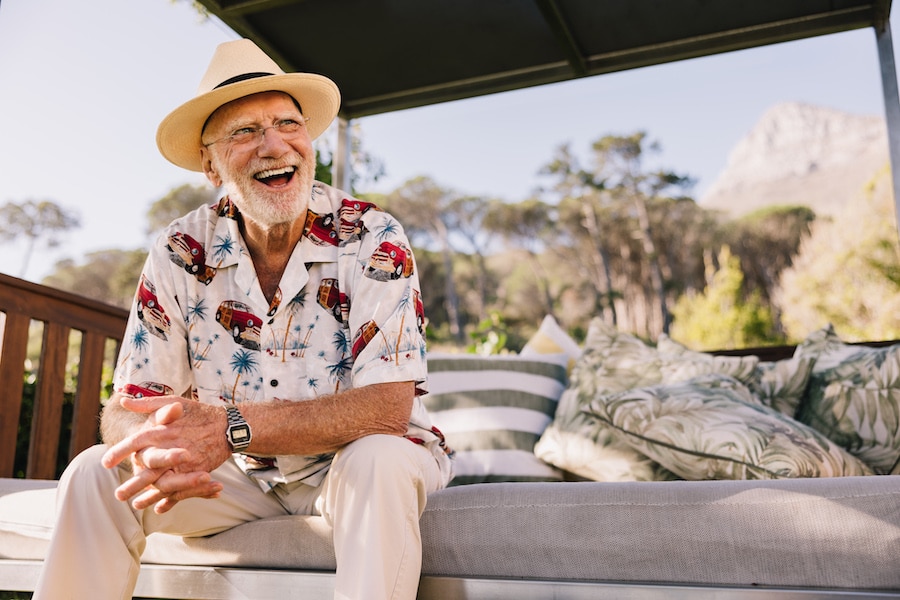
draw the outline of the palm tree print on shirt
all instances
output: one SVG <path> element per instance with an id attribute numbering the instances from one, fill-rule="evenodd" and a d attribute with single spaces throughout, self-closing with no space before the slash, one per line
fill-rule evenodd
<path id="1" fill-rule="evenodd" d="M 243 377 L 256 372 L 258 365 L 256 353 L 243 349 L 239 349 L 233 354 L 229 364 L 233 373 L 235 374 L 235 380 L 231 391 L 230 402 L 234 405 L 237 401 L 237 388 Z"/>

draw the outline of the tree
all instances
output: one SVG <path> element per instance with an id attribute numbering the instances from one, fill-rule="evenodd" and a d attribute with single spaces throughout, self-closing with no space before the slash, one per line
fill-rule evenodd
<path id="1" fill-rule="evenodd" d="M 151 235 L 158 233 L 166 227 L 174 220 L 201 206 L 210 204 L 216 201 L 218 194 L 217 190 L 206 185 L 195 185 L 185 184 L 173 189 L 160 199 L 152 203 L 146 214 L 147 218 L 147 233 Z"/>
<path id="2" fill-rule="evenodd" d="M 724 241 L 739 258 L 746 277 L 745 284 L 751 290 L 758 290 L 765 301 L 770 302 L 782 272 L 791 265 L 800 248 L 801 242 L 809 235 L 811 224 L 816 220 L 816 214 L 807 206 L 773 206 L 761 209 L 725 224 L 723 234 Z"/>
<path id="3" fill-rule="evenodd" d="M 616 322 L 628 329 L 653 335 L 667 330 L 670 320 L 668 306 L 674 275 L 670 259 L 677 255 L 663 252 L 659 230 L 680 233 L 667 226 L 665 215 L 670 211 L 680 211 L 682 202 L 694 204 L 680 193 L 692 185 L 691 179 L 668 171 L 645 169 L 644 160 L 648 155 L 659 151 L 659 144 L 648 142 L 643 131 L 626 136 L 607 135 L 598 139 L 592 144 L 591 164 L 589 168 L 582 167 L 566 145 L 560 148 L 550 163 L 542 170 L 542 174 L 554 176 L 556 180 L 550 191 L 559 197 L 560 218 L 565 234 L 555 236 L 571 243 L 569 250 L 581 252 L 581 259 L 590 272 L 586 274 L 594 283 L 600 307 Z M 561 247 L 555 241 L 549 248 Z"/>
<path id="4" fill-rule="evenodd" d="M 539 258 L 546 247 L 544 242 L 547 238 L 547 231 L 553 228 L 554 210 L 552 206 L 537 199 L 529 199 L 519 203 L 511 203 L 499 202 L 493 203 L 484 221 L 485 227 L 499 234 L 509 243 L 523 250 L 539 291 L 538 295 L 529 297 L 530 302 L 540 301 L 543 314 L 553 314 L 554 298 L 551 288 L 550 275 Z"/>
<path id="5" fill-rule="evenodd" d="M 464 342 L 464 331 L 453 267 L 454 250 L 451 239 L 450 207 L 459 196 L 455 192 L 440 187 L 436 182 L 426 177 L 418 177 L 408 181 L 384 198 L 386 207 L 396 217 L 401 220 L 413 244 L 427 248 L 436 248 L 442 259 L 444 278 L 445 307 L 447 315 L 450 335 L 459 343 Z"/>
<path id="6" fill-rule="evenodd" d="M 359 124 L 354 122 L 350 127 L 350 155 L 349 160 L 350 190 L 345 190 L 352 194 L 363 193 L 365 187 L 378 181 L 384 175 L 385 171 L 383 162 L 364 148 Z M 336 185 L 332 180 L 332 170 L 334 165 L 335 151 L 331 148 L 331 136 L 321 136 L 316 143 L 317 147 L 316 154 L 317 165 L 316 170 L 316 179 L 330 185 Z"/>
<path id="7" fill-rule="evenodd" d="M 142 267 L 147 255 L 145 250 L 130 250 L 108 249 L 87 254 L 81 264 L 69 259 L 57 262 L 53 273 L 43 279 L 42 283 L 53 288 L 62 289 L 103 302 L 124 308 L 129 307 L 133 299 Z"/>
<path id="8" fill-rule="evenodd" d="M 889 170 L 886 166 L 876 174 L 858 199 L 832 220 L 819 220 L 814 223 L 810 236 L 801 245 L 801 249 L 792 266 L 783 272 L 775 300 L 781 311 L 781 320 L 790 339 L 799 340 L 830 322 L 845 340 L 852 341 L 894 339 L 900 336 L 900 321 L 896 318 L 900 311 L 900 254 Z"/>
<path id="9" fill-rule="evenodd" d="M 611 230 L 610 216 L 599 189 L 592 175 L 580 167 L 576 157 L 572 154 L 568 145 L 564 145 L 557 149 L 553 160 L 541 170 L 541 174 L 557 176 L 558 180 L 554 187 L 556 193 L 562 195 L 558 205 L 558 219 L 562 230 L 569 232 L 568 239 L 571 244 L 567 247 L 556 244 L 550 246 L 558 253 L 574 253 L 574 264 L 580 265 L 583 277 L 592 283 L 595 298 L 594 306 L 598 314 L 607 313 L 607 321 L 617 327 L 618 319 L 615 303 L 617 295 L 613 281 L 610 252 L 606 243 L 606 232 Z"/>
<path id="10" fill-rule="evenodd" d="M 744 348 L 764 345 L 782 341 L 775 333 L 775 324 L 771 312 L 761 300 L 758 292 L 745 293 L 744 278 L 739 258 L 732 255 L 728 247 L 724 245 L 718 256 L 718 269 L 709 264 L 709 284 L 702 293 L 688 293 L 679 298 L 672 310 L 674 320 L 671 331 L 672 337 L 685 344 L 700 350 Z"/>
<path id="11" fill-rule="evenodd" d="M 14 241 L 20 237 L 26 238 L 26 249 L 19 275 L 24 277 L 34 250 L 41 237 L 49 248 L 60 245 L 57 234 L 80 226 L 80 217 L 74 212 L 69 211 L 49 200 L 27 200 L 22 203 L 8 202 L 0 207 L 0 239 L 6 242 Z"/>
<path id="12" fill-rule="evenodd" d="M 454 199 L 450 202 L 446 216 L 449 228 L 456 234 L 460 245 L 466 243 L 469 247 L 463 250 L 471 255 L 474 261 L 475 281 L 473 298 L 475 302 L 474 312 L 479 321 L 489 318 L 487 306 L 490 301 L 490 272 L 486 260 L 486 254 L 492 245 L 493 233 L 485 224 L 494 205 L 499 201 L 489 201 L 477 196 L 462 196 Z"/>
<path id="13" fill-rule="evenodd" d="M 663 332 L 668 332 L 670 321 L 665 286 L 660 259 L 651 227 L 648 203 L 657 199 L 665 190 L 680 190 L 692 186 L 692 181 L 687 177 L 664 171 L 644 172 L 643 159 L 648 153 L 661 151 L 658 142 L 647 143 L 645 132 L 637 132 L 627 136 L 605 136 L 594 142 L 595 181 L 602 182 L 602 187 L 610 191 L 614 198 L 630 201 L 636 213 L 638 225 L 636 233 L 641 241 L 644 258 L 647 264 L 651 286 L 657 298 Z"/>

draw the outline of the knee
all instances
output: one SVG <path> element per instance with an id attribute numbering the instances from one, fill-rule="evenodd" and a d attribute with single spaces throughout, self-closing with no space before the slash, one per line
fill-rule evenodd
<path id="1" fill-rule="evenodd" d="M 70 477 L 77 472 L 80 475 L 91 472 L 98 468 L 106 470 L 102 465 L 101 461 L 102 457 L 106 450 L 106 446 L 99 444 L 86 449 L 77 455 L 67 466 L 62 477 Z"/>
<path id="2" fill-rule="evenodd" d="M 85 450 L 76 456 L 65 469 L 60 479 L 60 493 L 67 495 L 92 495 L 97 493 L 108 495 L 119 485 L 118 468 L 108 469 L 101 464 L 101 459 L 106 450 L 106 445 L 96 445 Z"/>
<path id="3" fill-rule="evenodd" d="M 419 475 L 419 464 L 412 453 L 420 448 L 403 437 L 377 434 L 361 438 L 347 445 L 335 455 L 332 468 L 341 471 L 343 475 L 355 479 L 361 478 L 368 479 L 381 478 L 396 479 L 416 479 Z"/>

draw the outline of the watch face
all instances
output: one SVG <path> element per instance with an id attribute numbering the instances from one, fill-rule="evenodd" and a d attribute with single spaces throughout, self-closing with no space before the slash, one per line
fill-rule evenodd
<path id="1" fill-rule="evenodd" d="M 246 448 L 250 445 L 250 426 L 246 423 L 242 423 L 238 425 L 231 425 L 228 429 L 228 442 L 231 446 L 232 451 L 244 450 Z"/>
<path id="2" fill-rule="evenodd" d="M 231 428 L 231 442 L 236 446 L 246 443 L 250 440 L 250 428 L 245 425 L 240 425 Z"/>

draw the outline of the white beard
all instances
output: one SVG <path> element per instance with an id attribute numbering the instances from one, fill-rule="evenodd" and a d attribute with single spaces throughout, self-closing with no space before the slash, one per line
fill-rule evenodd
<path id="1" fill-rule="evenodd" d="M 259 189 L 254 180 L 238 179 L 223 182 L 223 186 L 231 199 L 239 209 L 243 217 L 266 229 L 270 229 L 281 225 L 293 223 L 305 215 L 311 198 L 315 167 L 308 168 L 305 161 L 293 176 L 299 178 L 299 190 L 295 189 L 280 191 L 275 190 L 265 191 Z"/>

